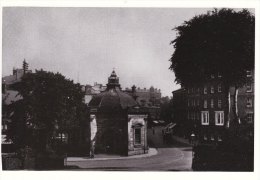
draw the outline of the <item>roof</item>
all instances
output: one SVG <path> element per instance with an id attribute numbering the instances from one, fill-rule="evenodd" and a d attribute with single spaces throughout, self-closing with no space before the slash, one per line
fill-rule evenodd
<path id="1" fill-rule="evenodd" d="M 99 94 L 93 97 L 93 98 L 89 103 L 89 107 L 92 108 L 99 108 L 103 110 L 124 109 L 126 109 L 137 105 L 137 103 L 133 98 L 133 97 L 121 91 L 120 88 L 113 88 Z"/>

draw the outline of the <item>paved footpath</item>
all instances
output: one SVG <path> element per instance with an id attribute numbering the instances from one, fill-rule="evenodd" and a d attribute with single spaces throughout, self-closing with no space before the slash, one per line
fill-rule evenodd
<path id="1" fill-rule="evenodd" d="M 137 156 L 123 157 L 98 157 L 99 159 L 85 159 L 79 160 L 71 158 L 67 163 L 68 167 L 75 170 L 89 170 L 93 171 L 100 170 L 133 171 L 191 171 L 192 154 L 192 150 L 190 145 L 178 141 L 174 141 L 170 144 L 163 144 L 161 127 L 156 127 L 155 134 L 152 134 L 151 130 L 148 130 L 149 143 L 154 147 L 150 149 L 156 148 L 156 154 L 142 155 L 138 157 Z"/>

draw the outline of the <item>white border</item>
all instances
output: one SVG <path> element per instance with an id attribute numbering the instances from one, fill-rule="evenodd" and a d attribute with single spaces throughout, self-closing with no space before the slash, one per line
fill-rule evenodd
<path id="1" fill-rule="evenodd" d="M 259 137 L 259 113 L 255 111 L 255 172 L 251 173 L 243 172 L 202 172 L 172 172 L 168 173 L 160 172 L 143 172 L 139 173 L 127 172 L 94 172 L 84 171 L 86 172 L 78 171 L 61 171 L 41 172 L 33 171 L 29 172 L 9 171 L 0 172 L 0 176 L 3 180 L 10 179 L 8 180 L 19 179 L 60 179 L 64 180 L 67 179 L 100 179 L 98 178 L 107 179 L 134 179 L 174 179 L 208 179 L 212 180 L 227 179 L 248 179 L 253 180 L 260 179 L 259 152 L 260 152 L 259 145 L 260 140 Z M 256 67 L 255 76 L 255 92 L 260 92 L 258 79 L 259 75 L 258 68 L 259 70 L 259 31 L 260 33 L 259 24 L 259 14 L 260 0 L 182 0 L 160 0 L 162 1 L 156 0 L 155 1 L 149 0 L 109 0 L 97 0 L 93 1 L 85 0 L 86 1 L 80 0 L 76 1 L 70 0 L 29 0 L 1 0 L 1 7 L 14 6 L 23 6 L 46 7 L 152 7 L 154 8 L 159 7 L 168 8 L 172 7 L 177 8 L 177 7 L 186 8 L 196 8 L 215 7 L 219 8 L 223 7 L 234 8 L 255 8 L 256 26 L 256 53 L 255 62 L 256 60 L 255 69 Z M 259 97 L 257 93 L 255 93 L 255 110 L 259 109 Z M 2 47 L 0 50 L 0 55 L 2 58 Z M 2 26 L 2 17 L 1 15 L 0 22 Z M 2 27 L 0 37 L 2 38 Z M 2 7 L 0 11 L 2 15 Z M 2 62 L 1 64 L 1 71 L 2 69 Z"/>

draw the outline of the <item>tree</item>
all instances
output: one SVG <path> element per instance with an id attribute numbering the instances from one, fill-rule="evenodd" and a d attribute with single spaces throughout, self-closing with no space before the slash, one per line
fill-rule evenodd
<path id="1" fill-rule="evenodd" d="M 23 76 L 21 81 L 16 83 L 12 87 L 13 89 L 18 91 L 23 98 L 15 102 L 10 105 L 12 123 L 8 134 L 18 148 L 22 148 L 26 146 L 32 147 L 34 149 L 38 152 L 46 152 L 50 150 L 53 138 L 57 135 L 57 131 L 61 130 L 69 126 L 71 129 L 75 126 L 80 126 L 78 122 L 82 119 L 82 115 L 84 112 L 84 104 L 82 101 L 84 94 L 81 90 L 80 84 L 74 84 L 73 81 L 67 79 L 59 73 L 46 72 L 42 70 L 38 71 L 34 73 L 27 73 Z"/>
<path id="2" fill-rule="evenodd" d="M 246 71 L 254 68 L 254 52 L 255 18 L 248 10 L 236 11 L 229 9 L 215 9 L 205 14 L 199 15 L 194 17 L 190 20 L 175 28 L 177 35 L 176 39 L 170 43 L 174 45 L 175 50 L 170 60 L 171 64 L 170 68 L 175 74 L 175 81 L 185 87 L 206 82 L 208 77 L 212 74 L 220 73 L 222 76 L 226 96 L 226 100 L 228 105 L 227 109 L 228 115 L 230 111 L 230 87 L 235 87 L 233 111 L 235 115 L 234 120 L 235 125 L 240 123 L 237 111 L 237 98 L 238 88 L 242 86 L 246 83 Z M 226 120 L 226 126 L 229 127 L 230 119 Z"/>

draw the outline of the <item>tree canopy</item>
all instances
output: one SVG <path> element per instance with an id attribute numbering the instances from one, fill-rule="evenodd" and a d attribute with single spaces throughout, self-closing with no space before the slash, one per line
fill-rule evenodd
<path id="1" fill-rule="evenodd" d="M 84 111 L 84 104 L 82 100 L 84 96 L 84 92 L 82 92 L 80 84 L 76 84 L 72 81 L 67 79 L 62 75 L 58 73 L 47 72 L 42 70 L 31 73 L 27 73 L 23 76 L 21 81 L 13 85 L 12 88 L 18 91 L 23 98 L 22 99 L 11 104 L 10 107 L 12 122 L 9 134 L 14 143 L 19 146 L 34 146 L 39 149 L 44 148 L 55 135 L 55 131 L 73 127 L 74 126 L 79 126 L 79 122 Z"/>
<path id="2" fill-rule="evenodd" d="M 204 81 L 212 74 L 221 73 L 223 79 L 226 84 L 231 85 L 240 86 L 244 84 L 246 80 L 246 71 L 254 68 L 254 59 L 255 23 L 255 17 L 246 9 L 237 12 L 231 9 L 221 9 L 219 10 L 215 9 L 205 14 L 199 15 L 194 17 L 190 20 L 185 22 L 181 25 L 173 29 L 177 31 L 177 38 L 170 43 L 174 46 L 175 50 L 170 60 L 171 64 L 170 69 L 175 72 L 176 82 L 182 85 L 187 86 L 193 83 L 199 83 Z"/>

